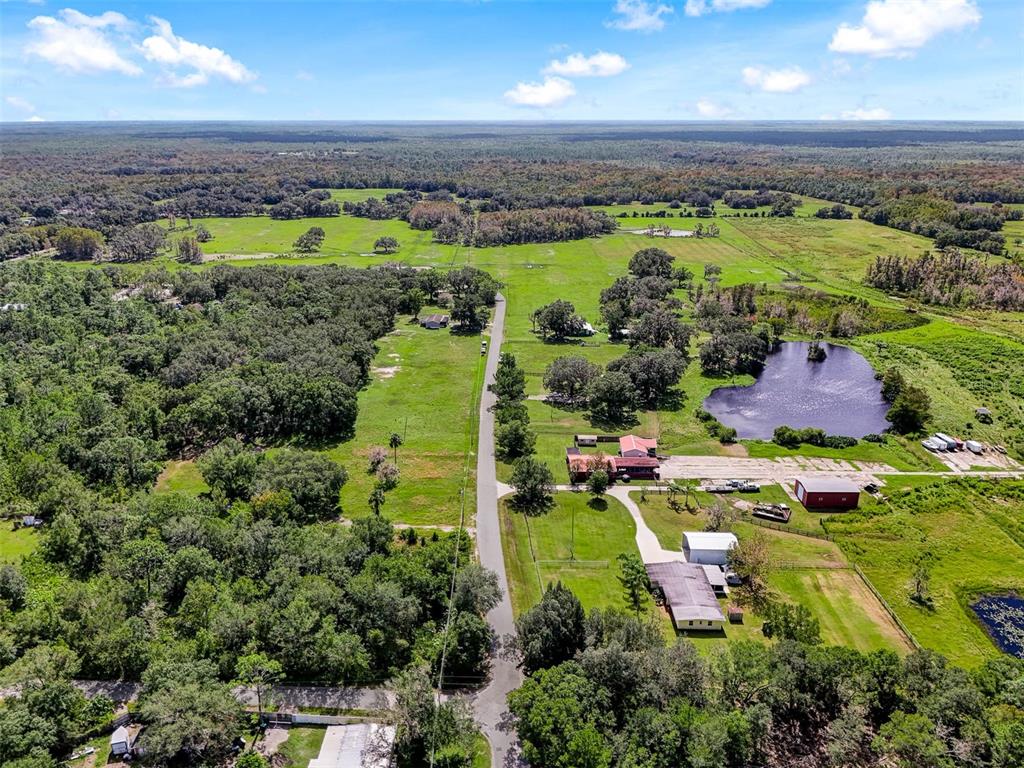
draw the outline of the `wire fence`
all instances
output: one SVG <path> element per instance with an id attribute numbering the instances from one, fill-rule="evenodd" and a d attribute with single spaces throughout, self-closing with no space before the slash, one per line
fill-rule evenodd
<path id="1" fill-rule="evenodd" d="M 903 633 L 914 648 L 920 650 L 922 647 L 914 635 L 899 617 L 887 601 L 875 587 L 868 577 L 855 562 L 852 567 L 857 574 L 883 607 L 897 626 Z"/>

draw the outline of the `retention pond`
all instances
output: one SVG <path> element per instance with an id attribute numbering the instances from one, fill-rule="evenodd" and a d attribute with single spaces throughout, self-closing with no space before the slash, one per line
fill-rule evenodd
<path id="1" fill-rule="evenodd" d="M 764 368 L 751 386 L 718 387 L 704 402 L 703 407 L 725 425 L 736 429 L 739 438 L 770 440 L 776 427 L 786 425 L 795 428 L 819 428 L 830 434 L 859 438 L 872 433 L 880 433 L 889 426 L 885 418 L 889 404 L 881 397 L 881 385 L 867 360 L 857 352 L 847 347 L 823 343 L 827 356 L 822 362 L 807 361 L 809 342 L 785 342 L 767 358 Z"/>

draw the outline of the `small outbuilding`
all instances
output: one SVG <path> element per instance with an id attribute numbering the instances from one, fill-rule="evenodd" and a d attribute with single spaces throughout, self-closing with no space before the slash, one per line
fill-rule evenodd
<path id="1" fill-rule="evenodd" d="M 795 479 L 794 490 L 799 501 L 808 509 L 849 510 L 858 507 L 860 490 L 857 484 L 847 478 L 825 477 L 803 477 Z"/>
<path id="2" fill-rule="evenodd" d="M 688 631 L 714 631 L 723 629 L 725 617 L 703 568 L 695 564 L 674 561 L 659 563 L 649 563 L 645 566 L 652 586 L 661 591 L 664 596 L 664 603 L 676 628 Z"/>
<path id="3" fill-rule="evenodd" d="M 726 532 L 683 532 L 682 537 L 682 548 L 687 562 L 702 565 L 723 566 L 727 564 L 728 552 L 738 545 L 738 539 L 734 534 Z"/>
<path id="4" fill-rule="evenodd" d="M 110 754 L 115 757 L 123 757 L 131 755 L 136 751 L 136 746 L 138 737 L 141 731 L 141 727 L 137 725 L 122 725 L 115 729 L 110 738 Z"/>
<path id="5" fill-rule="evenodd" d="M 420 323 L 423 328 L 435 330 L 447 327 L 449 323 L 449 315 L 434 313 L 423 318 Z"/>
<path id="6" fill-rule="evenodd" d="M 575 445 L 582 447 L 596 447 L 598 443 L 597 435 L 583 434 L 577 434 L 574 438 Z"/>

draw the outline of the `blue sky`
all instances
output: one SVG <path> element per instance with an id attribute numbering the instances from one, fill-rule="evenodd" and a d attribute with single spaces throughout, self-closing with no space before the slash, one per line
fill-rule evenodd
<path id="1" fill-rule="evenodd" d="M 2 120 L 195 120 L 199 119 L 464 120 L 1024 119 L 1024 4 L 1015 0 L 881 0 L 846 2 L 807 0 L 635 0 L 420 2 L 69 2 L 1 0 L 0 9 L 0 105 Z"/>

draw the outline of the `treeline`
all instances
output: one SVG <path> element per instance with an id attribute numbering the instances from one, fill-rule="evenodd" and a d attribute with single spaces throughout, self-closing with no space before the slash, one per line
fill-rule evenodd
<path id="1" fill-rule="evenodd" d="M 284 202 L 302 207 L 309 191 L 336 188 L 400 188 L 425 194 L 442 190 L 476 203 L 480 211 L 677 201 L 701 208 L 731 190 L 770 190 L 825 199 L 851 205 L 871 205 L 901 192 L 924 193 L 955 202 L 1024 202 L 1024 188 L 1017 172 L 1019 149 L 1014 142 L 973 144 L 970 130 L 962 143 L 929 144 L 927 130 L 915 132 L 922 143 L 885 145 L 870 131 L 861 134 L 870 139 L 857 153 L 838 153 L 826 146 L 697 141 L 649 131 L 594 134 L 578 141 L 573 128 L 539 132 L 506 126 L 468 135 L 428 126 L 376 126 L 353 132 L 312 133 L 280 128 L 288 136 L 287 151 L 279 151 L 282 145 L 264 143 L 264 132 L 242 126 L 232 131 L 229 144 L 216 137 L 220 132 L 202 132 L 183 142 L 180 131 L 104 126 L 72 126 L 5 133 L 5 175 L 0 181 L 0 234 L 50 222 L 89 227 L 111 237 L 118 228 L 153 220 L 168 212 L 196 216 L 238 216 L 259 213 Z"/>
<path id="2" fill-rule="evenodd" d="M 1017 692 L 1024 683 L 1024 662 L 1004 655 L 970 671 L 952 665 L 936 653 L 921 650 L 903 658 L 888 650 L 868 653 L 822 644 L 817 625 L 798 610 L 781 613 L 787 621 L 773 621 L 773 643 L 733 639 L 714 655 L 701 654 L 693 643 L 682 638 L 668 645 L 657 622 L 635 619 L 613 610 L 585 612 L 574 594 L 560 584 L 549 587 L 540 602 L 517 621 L 526 681 L 508 699 L 525 758 L 533 766 L 589 766 L 593 768 L 791 768 L 874 768 L 881 765 L 944 768 L 970 764 L 1009 768 L 1024 762 L 1024 706 Z"/>
<path id="3" fill-rule="evenodd" d="M 895 256 L 880 256 L 868 267 L 865 278 L 869 285 L 888 292 L 911 296 L 926 303 L 947 306 L 992 308 L 1004 311 L 1024 311 L 1024 268 L 1017 264 L 1002 261 L 992 264 L 953 249 L 947 252 L 935 254 L 927 253 L 917 257 Z"/>
<path id="4" fill-rule="evenodd" d="M 999 232 L 1007 218 L 1020 218 L 1021 211 L 1002 207 L 959 206 L 948 200 L 943 200 L 927 194 L 918 194 L 892 198 L 862 208 L 859 217 L 873 223 L 888 226 L 933 238 L 938 248 L 957 247 L 974 249 L 996 254 L 1003 253 L 1006 239 Z"/>

